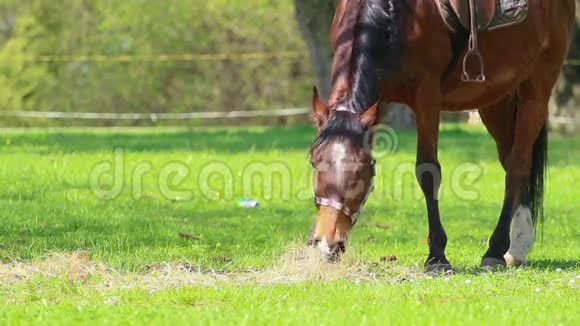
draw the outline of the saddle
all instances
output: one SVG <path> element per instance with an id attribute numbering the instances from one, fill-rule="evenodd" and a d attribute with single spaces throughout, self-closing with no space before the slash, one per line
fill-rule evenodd
<path id="1" fill-rule="evenodd" d="M 479 32 L 488 31 L 510 26 L 523 22 L 526 18 L 528 14 L 529 6 L 528 0 L 436 0 L 440 12 L 443 20 L 452 33 L 456 33 L 461 27 L 470 33 L 469 48 L 463 60 L 463 70 L 462 81 L 469 82 L 481 83 L 486 81 L 485 70 L 483 58 L 478 48 L 478 36 Z M 473 78 L 468 71 L 468 65 L 471 59 L 476 59 L 479 66 L 479 73 Z"/>
<path id="2" fill-rule="evenodd" d="M 525 20 L 528 14 L 529 5 L 528 0 L 474 0 L 475 14 L 475 19 L 478 32 L 499 29 L 514 25 L 520 23 Z M 471 14 L 469 0 L 437 0 L 441 15 L 448 28 L 454 33 L 460 26 L 466 30 L 471 32 Z"/>

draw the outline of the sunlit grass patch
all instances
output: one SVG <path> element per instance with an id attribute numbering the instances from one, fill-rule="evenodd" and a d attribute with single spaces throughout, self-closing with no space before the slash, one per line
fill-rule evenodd
<path id="1" fill-rule="evenodd" d="M 473 200 L 465 200 L 449 189 L 440 199 L 442 219 L 449 236 L 448 255 L 457 273 L 437 278 L 424 274 L 423 264 L 427 255 L 425 206 L 413 176 L 392 182 L 395 168 L 414 163 L 415 137 L 413 132 L 398 133 L 398 151 L 378 161 L 377 186 L 354 231 L 344 260 L 339 264 L 328 264 L 304 245 L 314 216 L 310 170 L 307 153 L 315 131 L 309 127 L 281 128 L 221 128 L 209 129 L 0 131 L 0 260 L 0 319 L 8 323 L 53 321 L 59 324 L 81 322 L 114 323 L 174 322 L 273 324 L 328 324 L 391 323 L 395 324 L 494 323 L 574 324 L 578 323 L 579 245 L 580 234 L 577 224 L 580 140 L 553 136 L 551 142 L 551 162 L 546 201 L 548 217 L 526 267 L 484 274 L 478 267 L 501 208 L 505 177 L 496 159 L 495 146 L 483 128 L 444 126 L 441 135 L 441 159 L 447 188 L 454 169 L 466 163 L 481 167 L 483 174 L 472 186 L 479 196 Z M 238 200 L 244 196 L 243 171 L 254 162 L 283 162 L 292 177 L 291 198 L 281 198 L 279 178 L 273 181 L 271 198 L 259 188 L 248 195 L 262 204 L 256 209 L 239 208 Z M 114 159 L 115 148 L 123 148 L 123 190 L 112 200 L 96 197 L 89 178 L 96 164 Z M 205 198 L 197 181 L 202 169 L 212 162 L 223 162 L 232 174 L 233 192 L 219 191 L 214 199 Z M 174 162 L 182 162 L 187 176 L 166 190 L 159 187 L 166 166 Z M 134 172 L 149 164 L 151 170 L 137 183 Z M 115 178 L 101 178 L 104 185 L 113 186 Z M 194 196 L 188 200 L 180 194 L 189 190 Z M 210 186 L 220 185 L 220 180 L 212 180 Z"/>

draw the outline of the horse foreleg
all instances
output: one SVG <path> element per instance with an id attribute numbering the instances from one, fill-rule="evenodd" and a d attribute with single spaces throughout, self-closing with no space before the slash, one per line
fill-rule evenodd
<path id="1" fill-rule="evenodd" d="M 440 108 L 437 106 L 433 107 L 433 103 L 437 103 L 437 88 L 419 88 L 419 97 L 416 106 L 414 110 L 416 114 L 417 130 L 417 149 L 416 176 L 425 197 L 428 217 L 429 231 L 428 239 L 429 249 L 429 255 L 425 265 L 428 272 L 448 272 L 452 271 L 452 267 L 445 255 L 445 250 L 447 243 L 447 236 L 440 219 L 438 195 L 442 180 L 440 164 L 438 160 L 438 155 L 437 151 L 440 115 Z"/>

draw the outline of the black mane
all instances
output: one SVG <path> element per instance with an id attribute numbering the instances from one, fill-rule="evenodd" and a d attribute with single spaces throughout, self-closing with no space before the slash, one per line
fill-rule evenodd
<path id="1" fill-rule="evenodd" d="M 402 38 L 403 18 L 407 5 L 405 0 L 365 0 L 360 6 L 355 31 L 351 61 L 351 70 L 352 70 L 350 91 L 346 100 L 341 104 L 353 111 L 362 113 L 379 101 L 382 85 L 386 77 L 395 73 L 399 69 L 403 43 Z M 343 112 L 331 112 L 330 117 L 313 146 L 315 148 L 331 138 L 336 137 L 348 137 L 357 142 L 363 141 L 365 131 L 360 122 L 354 121 L 352 114 Z"/>
<path id="2" fill-rule="evenodd" d="M 312 150 L 316 149 L 320 149 L 331 140 L 336 140 L 340 141 L 349 140 L 356 146 L 362 146 L 364 143 L 365 130 L 359 119 L 353 119 L 350 112 L 334 112 L 326 123 L 312 147 Z"/>
<path id="3" fill-rule="evenodd" d="M 351 109 L 361 112 L 367 109 L 379 101 L 383 82 L 387 76 L 397 71 L 400 65 L 400 60 L 403 44 L 403 17 L 406 4 L 405 0 L 366 0 L 361 6 L 359 18 L 356 27 L 352 61 L 351 92 L 347 104 Z"/>

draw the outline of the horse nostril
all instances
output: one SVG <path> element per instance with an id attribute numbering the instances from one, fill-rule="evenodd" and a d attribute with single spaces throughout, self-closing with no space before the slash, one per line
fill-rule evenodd
<path id="1" fill-rule="evenodd" d="M 341 254 L 344 254 L 346 251 L 346 242 L 344 241 L 340 241 L 336 244 L 336 248 L 335 250 Z"/>

